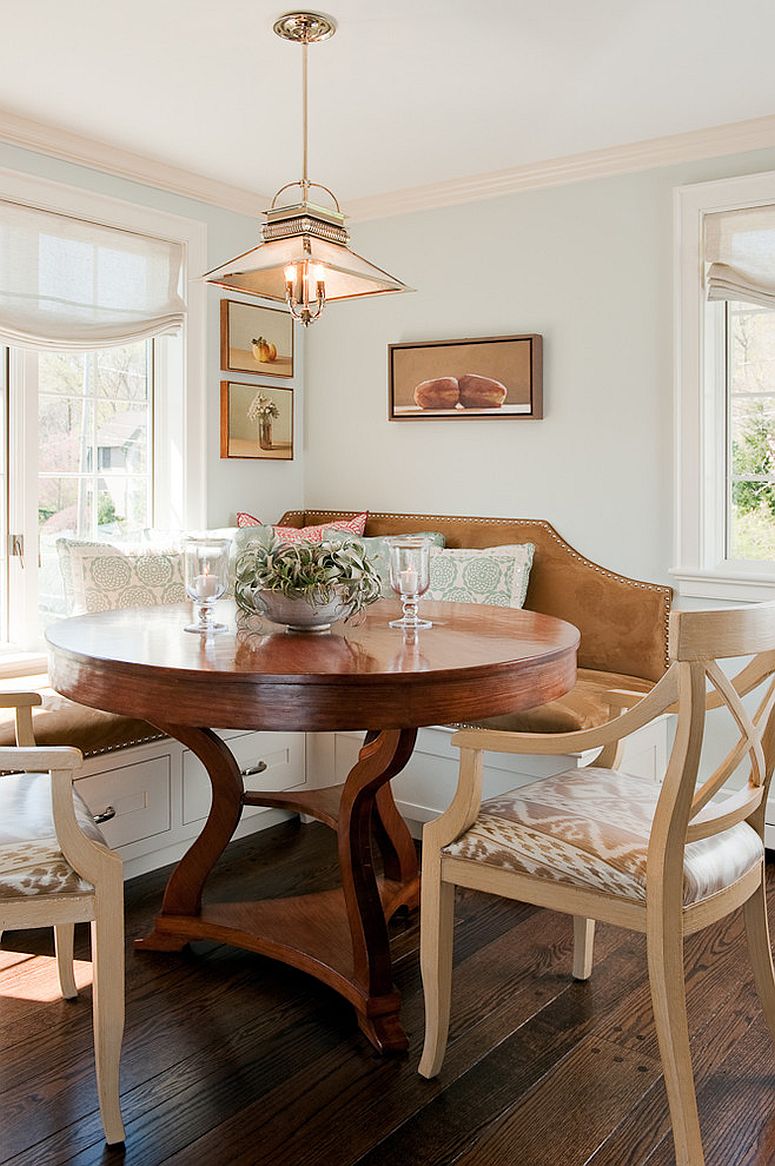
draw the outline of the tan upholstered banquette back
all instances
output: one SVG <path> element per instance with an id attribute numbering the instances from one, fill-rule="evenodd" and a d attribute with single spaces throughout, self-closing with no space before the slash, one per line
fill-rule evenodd
<path id="1" fill-rule="evenodd" d="M 536 549 L 525 606 L 529 609 L 560 617 L 574 624 L 582 632 L 578 662 L 580 667 L 620 673 L 657 681 L 667 667 L 668 620 L 672 599 L 671 587 L 630 579 L 591 562 L 567 543 L 546 520 L 538 520 L 411 514 L 369 513 L 366 529 L 367 537 L 435 529 L 445 534 L 447 546 L 476 548 L 532 541 Z M 307 510 L 286 512 L 279 523 L 298 527 L 352 517 L 355 511 Z"/>

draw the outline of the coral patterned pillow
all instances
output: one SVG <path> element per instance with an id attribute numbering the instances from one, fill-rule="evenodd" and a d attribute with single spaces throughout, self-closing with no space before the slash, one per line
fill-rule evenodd
<path id="1" fill-rule="evenodd" d="M 305 540 L 317 543 L 322 542 L 324 530 L 335 530 L 358 537 L 364 534 L 368 512 L 363 512 L 350 519 L 299 528 L 286 526 L 274 526 L 273 529 L 278 538 L 286 542 L 297 542 Z M 237 524 L 239 528 L 254 527 L 264 525 L 260 520 L 245 512 L 237 512 Z"/>

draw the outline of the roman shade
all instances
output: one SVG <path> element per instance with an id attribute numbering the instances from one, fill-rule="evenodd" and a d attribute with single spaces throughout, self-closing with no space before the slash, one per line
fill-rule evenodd
<path id="1" fill-rule="evenodd" d="M 178 330 L 185 317 L 185 304 L 179 293 L 183 251 L 179 244 L 0 199 L 0 341 L 16 347 L 56 350 L 83 350 L 114 346 Z"/>
<path id="2" fill-rule="evenodd" d="M 704 218 L 707 298 L 712 301 L 731 300 L 775 307 L 775 205 L 764 205 L 708 214 Z"/>

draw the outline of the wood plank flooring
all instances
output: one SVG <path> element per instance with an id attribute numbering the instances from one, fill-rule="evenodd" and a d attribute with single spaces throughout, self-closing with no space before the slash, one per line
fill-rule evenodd
<path id="1" fill-rule="evenodd" d="M 70 1004 L 58 998 L 50 932 L 7 932 L 0 945 L 0 1164 L 47 1166 L 125 1163 L 129 1166 L 356 1166 L 668 1166 L 674 1159 L 647 987 L 643 938 L 609 927 L 599 927 L 594 975 L 586 985 L 571 981 L 571 922 L 558 915 L 465 892 L 459 898 L 456 933 L 456 978 L 450 1046 L 440 1079 L 427 1083 L 416 1074 L 423 1024 L 416 917 L 400 919 L 392 928 L 397 980 L 410 1042 L 409 1056 L 381 1060 L 360 1035 L 351 1008 L 315 980 L 255 955 L 203 942 L 179 955 L 128 952 L 122 1098 L 127 1134 L 126 1149 L 105 1149 L 96 1108 L 90 1023 L 90 966 L 79 964 L 80 999 Z M 688 995 L 701 1118 L 709 1166 L 767 1166 L 775 1161 L 775 1053 L 756 1001 L 738 915 L 687 942 Z M 336 884 L 334 837 L 324 827 L 291 821 L 231 845 L 212 880 L 211 897 L 293 893 Z M 126 884 L 128 942 L 145 931 L 160 900 L 165 875 L 158 871 Z M 87 959 L 86 928 L 79 932 L 78 958 Z M 775 920 L 775 866 L 770 899 Z"/>

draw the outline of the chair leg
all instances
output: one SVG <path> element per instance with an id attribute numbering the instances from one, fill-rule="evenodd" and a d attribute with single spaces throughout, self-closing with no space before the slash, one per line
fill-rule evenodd
<path id="1" fill-rule="evenodd" d="M 744 916 L 749 953 L 760 1002 L 772 1036 L 775 1041 L 775 979 L 769 934 L 765 888 L 762 880 L 756 891 L 747 901 L 744 906 Z"/>
<path id="2" fill-rule="evenodd" d="M 676 1156 L 676 1166 L 704 1166 L 704 1158 L 691 1059 L 686 1004 L 681 920 L 679 916 L 655 933 L 651 928 L 647 934 L 648 967 L 650 987 L 657 1033 L 671 1118 Z"/>
<path id="3" fill-rule="evenodd" d="M 119 1074 L 125 1002 L 124 953 L 123 887 L 119 879 L 116 886 L 98 895 L 96 919 L 91 923 L 93 971 L 93 1021 L 97 1086 L 101 1116 L 107 1144 L 115 1144 L 125 1141 L 125 1133 L 120 1110 L 119 1091 Z"/>
<path id="4" fill-rule="evenodd" d="M 425 1040 L 418 1071 L 424 1077 L 433 1079 L 439 1072 L 445 1055 L 450 1020 L 453 944 L 455 886 L 442 881 L 440 867 L 437 863 L 424 865 L 421 886 L 421 917 L 420 956 L 425 1008 Z"/>
<path id="5" fill-rule="evenodd" d="M 60 988 L 62 995 L 65 999 L 75 999 L 78 994 L 74 976 L 74 923 L 56 925 L 54 929 L 55 949 Z"/>
<path id="6" fill-rule="evenodd" d="M 572 975 L 577 980 L 587 980 L 591 976 L 593 964 L 595 928 L 595 919 L 573 916 L 574 943 Z"/>

